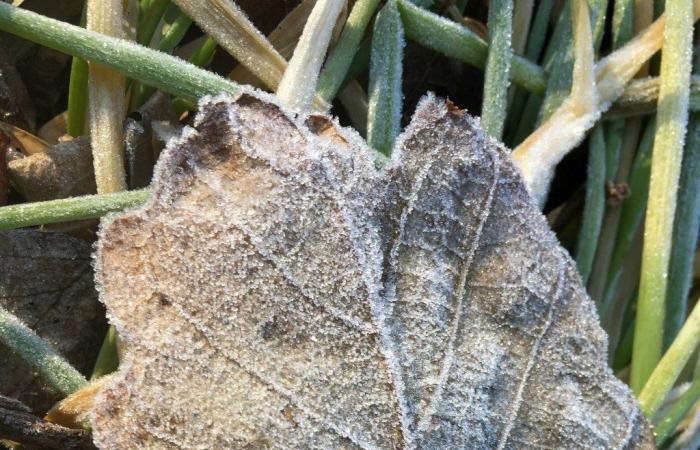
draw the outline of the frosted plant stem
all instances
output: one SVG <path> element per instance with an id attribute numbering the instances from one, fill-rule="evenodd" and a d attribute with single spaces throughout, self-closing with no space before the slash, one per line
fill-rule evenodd
<path id="1" fill-rule="evenodd" d="M 648 419 L 652 420 L 676 381 L 680 373 L 700 343 L 700 302 L 698 302 L 691 313 L 678 335 L 649 377 L 638 396 L 642 411 Z M 664 63 L 662 59 L 662 69 Z"/>
<path id="2" fill-rule="evenodd" d="M 656 436 L 656 445 L 660 447 L 670 438 L 680 422 L 693 407 L 700 398 L 700 377 L 696 377 L 688 388 L 674 403 L 670 410 L 654 425 L 654 432 Z"/>
<path id="3" fill-rule="evenodd" d="M 423 9 L 408 0 L 396 0 L 406 34 L 408 38 L 428 48 L 482 69 L 485 67 L 488 53 L 488 44 L 468 28 Z M 546 86 L 546 76 L 542 68 L 520 56 L 514 55 L 512 59 L 511 77 L 514 83 L 531 92 L 543 94 Z"/>
<path id="4" fill-rule="evenodd" d="M 192 22 L 190 18 L 180 12 L 177 6 L 171 4 L 168 12 L 176 12 L 176 18 L 170 24 L 166 32 L 158 44 L 158 49 L 165 53 L 171 53 L 180 42 L 189 28 Z M 133 102 L 131 108 L 133 110 L 137 109 L 147 101 L 155 91 L 155 88 L 140 83 L 136 83 L 132 88 L 135 94 L 133 98 Z"/>
<path id="5" fill-rule="evenodd" d="M 593 129 L 590 137 L 585 200 L 582 222 L 579 231 L 575 257 L 576 263 L 583 282 L 585 283 L 589 276 L 592 266 L 605 208 L 605 179 L 606 169 L 605 152 L 606 148 L 603 129 L 600 125 Z"/>
<path id="6" fill-rule="evenodd" d="M 604 293 L 607 284 L 610 261 L 616 239 L 621 211 L 624 203 L 619 201 L 613 201 L 606 206 L 601 233 L 594 258 L 595 264 L 591 272 L 588 287 L 589 294 L 596 303 L 603 322 L 608 318 L 603 311 Z M 620 119 L 610 122 L 606 127 L 606 146 L 610 155 L 615 157 L 610 160 L 606 172 L 606 179 L 618 185 L 622 185 L 628 181 L 629 171 L 634 159 L 634 155 L 637 149 L 641 124 L 638 120 L 628 122 Z M 617 49 L 628 42 L 634 35 L 634 0 L 615 0 L 612 26 L 613 48 Z M 613 335 L 609 341 L 612 349 L 616 339 Z M 652 22 L 638 24 L 641 30 Z"/>
<path id="7" fill-rule="evenodd" d="M 539 61 L 541 55 L 547 32 L 554 0 L 542 0 L 539 4 L 532 25 L 525 50 L 525 57 L 531 61 Z M 510 107 L 509 121 L 507 131 L 506 142 L 512 145 L 516 139 L 519 129 L 528 123 L 532 123 L 532 120 L 522 121 L 527 104 L 533 105 L 535 101 L 529 101 L 529 93 L 517 89 Z"/>
<path id="8" fill-rule="evenodd" d="M 492 137 L 501 141 L 505 122 L 508 99 L 507 95 L 510 75 L 512 52 L 511 44 L 513 13 L 513 5 L 512 0 L 492 0 L 489 7 L 488 18 L 488 28 L 490 32 L 490 42 L 485 70 L 484 91 L 481 118 L 485 131 Z"/>
<path id="9" fill-rule="evenodd" d="M 330 103 L 336 96 L 343 82 L 354 57 L 357 52 L 361 40 L 380 0 L 357 0 L 354 4 L 337 43 L 327 58 L 319 77 L 317 91 L 318 96 L 325 101 Z"/>
<path id="10" fill-rule="evenodd" d="M 64 199 L 41 202 L 25 203 L 0 207 L 0 230 L 4 230 L 36 225 L 97 218 L 101 217 L 110 212 L 122 210 L 143 205 L 150 195 L 150 190 L 135 190 L 108 194 L 102 194 L 68 198 Z"/>
<path id="11" fill-rule="evenodd" d="M 281 102 L 288 107 L 295 110 L 305 111 L 310 109 L 316 89 L 316 84 L 323 61 L 338 17 L 345 4 L 345 0 L 319 0 L 315 5 L 307 21 L 301 36 L 277 89 L 276 93 Z"/>
<path id="12" fill-rule="evenodd" d="M 610 54 L 595 66 L 595 75 L 597 92 L 596 101 L 593 108 L 580 104 L 572 88 L 572 93 L 550 118 L 513 151 L 513 157 L 523 173 L 527 187 L 535 199 L 541 204 L 546 197 L 554 170 L 559 161 L 582 140 L 586 133 L 609 107 L 612 101 L 619 97 L 625 86 L 651 56 L 659 50 L 662 42 L 666 18 L 662 16 L 624 46 Z M 688 21 L 700 14 L 700 0 L 695 0 L 695 16 L 689 14 Z M 574 69 L 575 78 L 581 76 L 579 70 Z"/>
<path id="13" fill-rule="evenodd" d="M 616 184 L 629 183 L 630 171 L 635 164 L 638 171 L 640 167 L 635 158 L 636 153 L 638 162 L 644 162 L 644 178 L 635 180 L 638 186 L 634 187 L 630 197 L 620 205 L 612 205 L 606 211 L 595 259 L 595 263 L 588 286 L 589 292 L 597 305 L 606 330 L 609 334 L 610 349 L 613 349 L 618 337 L 621 324 L 621 317 L 614 317 L 614 312 L 618 310 L 624 311 L 628 295 L 616 295 L 617 287 L 629 246 L 637 234 L 637 230 L 646 205 L 648 189 L 648 177 L 649 159 L 646 155 L 650 156 L 653 142 L 653 118 L 648 125 L 640 145 L 639 135 L 643 125 L 639 119 L 625 122 L 616 130 L 611 123 L 609 142 L 617 141 L 622 137 L 620 153 L 616 171 L 611 177 Z M 613 19 L 613 43 L 615 50 L 629 41 L 635 31 L 639 32 L 652 23 L 652 4 L 635 5 L 633 0 L 616 0 Z M 627 240 L 624 252 L 618 255 L 616 280 L 613 288 L 610 282 L 611 264 L 614 252 L 620 251 L 626 236 Z M 623 230 L 620 223 L 623 212 L 629 217 L 631 214 L 634 220 L 628 220 L 626 224 L 630 228 Z M 642 203 L 636 205 L 640 208 L 632 211 L 627 209 L 630 204 L 643 198 Z M 646 76 L 646 63 L 635 76 Z M 649 9 L 649 14 L 643 14 L 640 9 Z M 610 307 L 614 300 L 616 304 L 612 311 Z"/>
<path id="14" fill-rule="evenodd" d="M 67 395 L 77 390 L 86 384 L 85 378 L 62 357 L 51 348 L 48 343 L 37 335 L 16 317 L 0 306 L 0 343 L 9 349 L 31 367 L 39 373 L 45 382 L 63 394 Z"/>
<path id="15" fill-rule="evenodd" d="M 678 206 L 675 213 L 667 295 L 667 305 L 664 336 L 664 348 L 668 347 L 682 327 L 687 311 L 687 301 L 692 283 L 693 273 L 693 265 L 700 226 L 700 174 L 700 114 L 696 113 L 691 117 L 688 129 L 689 133 L 684 151 L 678 194 Z"/>
<path id="16" fill-rule="evenodd" d="M 661 357 L 664 329 L 665 305 L 674 216 L 688 115 L 688 102 L 691 67 L 693 27 L 692 12 L 694 3 L 690 0 L 676 0 L 667 4 L 666 15 L 667 25 L 665 33 L 660 75 L 661 79 L 657 118 L 657 126 L 652 161 L 648 204 L 645 221 L 645 231 L 635 333 L 631 371 L 630 385 L 635 393 L 639 393 Z"/>
<path id="17" fill-rule="evenodd" d="M 633 116 L 652 113 L 656 112 L 658 102 L 659 86 L 659 77 L 648 77 L 635 80 L 630 82 L 621 95 L 606 114 L 606 118 L 613 118 Z M 700 76 L 694 74 L 691 78 L 690 87 L 689 110 L 694 111 L 700 110 Z"/>
<path id="18" fill-rule="evenodd" d="M 234 2 L 230 0 L 173 0 L 174 3 L 210 36 L 214 38 L 220 45 L 266 85 L 269 89 L 276 90 L 286 67 L 286 61 L 274 48 L 263 34 L 259 32 L 256 28 Z"/>
<path id="19" fill-rule="evenodd" d="M 378 14 L 373 30 L 369 80 L 369 99 L 367 131 L 367 142 L 374 149 L 386 155 L 390 154 L 396 137 L 399 133 L 402 107 L 402 57 L 404 43 L 402 23 L 395 0 L 389 0 Z"/>
<path id="20" fill-rule="evenodd" d="M 648 196 L 651 157 L 655 132 L 655 120 L 651 118 L 643 133 L 627 178 L 630 195 L 625 201 L 619 211 L 619 218 L 617 222 L 617 227 L 613 230 L 612 225 L 604 224 L 610 227 L 610 231 L 614 231 L 615 236 L 601 236 L 601 244 L 612 246 L 612 252 L 609 258 L 609 264 L 605 264 L 606 272 L 594 272 L 589 288 L 593 297 L 599 306 L 599 310 L 605 329 L 609 334 L 611 345 L 618 339 L 622 324 L 622 315 L 626 307 L 626 303 L 630 293 L 620 290 L 623 274 L 627 271 L 626 264 L 630 251 L 638 237 L 639 230 L 646 208 Z M 597 257 L 601 257 L 602 252 L 599 244 Z M 607 216 L 605 220 L 609 220 L 611 216 Z M 603 232 L 610 232 L 606 228 Z"/>
<path id="21" fill-rule="evenodd" d="M 89 65 L 88 84 L 88 94 L 90 135 L 97 193 L 107 193 L 120 191 L 126 189 L 124 158 L 123 121 L 126 113 L 124 93 L 125 89 L 125 77 L 119 73 L 91 61 Z M 89 0 L 87 4 L 87 29 L 107 35 L 119 38 L 123 37 L 122 22 L 122 0 Z"/>
<path id="22" fill-rule="evenodd" d="M 143 82 L 169 93 L 194 101 L 205 95 L 226 92 L 234 95 L 240 92 L 239 86 L 213 73 L 196 67 L 178 58 L 123 40 L 102 35 L 19 8 L 0 1 L 0 29 L 53 49 L 94 62 L 119 71 L 129 77 Z"/>

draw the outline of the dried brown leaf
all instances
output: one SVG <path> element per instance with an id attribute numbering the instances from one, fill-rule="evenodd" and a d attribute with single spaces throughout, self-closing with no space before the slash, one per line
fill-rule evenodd
<path id="1" fill-rule="evenodd" d="M 98 301 L 94 287 L 90 256 L 91 244 L 60 233 L 41 232 L 36 230 L 15 230 L 0 232 L 0 305 L 18 317 L 78 369 L 85 373 L 90 371 L 106 329 L 103 308 Z M 0 345 L 0 393 L 16 398 L 31 406 L 34 411 L 40 414 L 45 413 L 62 395 L 46 386 L 36 374 L 6 348 Z"/>
<path id="2" fill-rule="evenodd" d="M 67 131 L 67 111 L 65 111 L 55 116 L 39 128 L 37 132 L 37 137 L 45 141 L 51 145 L 53 145 L 59 142 L 66 137 Z"/>
<path id="3" fill-rule="evenodd" d="M 477 122 L 463 112 L 431 97 L 421 102 L 409 128 L 399 140 L 390 167 L 381 173 L 374 170 L 370 150 L 357 135 L 320 116 L 294 117 L 275 105 L 269 98 L 245 94 L 235 101 L 221 96 L 205 102 L 194 126 L 167 147 L 156 169 L 153 200 L 143 208 L 105 221 L 96 259 L 102 299 L 127 348 L 121 369 L 97 398 L 91 421 L 99 448 L 437 448 L 654 448 L 651 433 L 628 388 L 607 369 L 605 337 L 572 263 L 528 195 L 506 148 L 486 137 Z"/>
<path id="4" fill-rule="evenodd" d="M 25 129 L 33 130 L 35 127 L 35 113 L 33 104 L 21 77 L 13 65 L 9 63 L 2 45 L 0 45 L 0 120 Z"/>
<path id="5" fill-rule="evenodd" d="M 49 148 L 49 144 L 41 138 L 18 127 L 0 121 L 0 133 L 4 135 L 4 139 L 9 141 L 7 145 L 11 145 L 13 149 L 26 155 L 32 155 L 36 153 L 45 152 Z"/>
<path id="6" fill-rule="evenodd" d="M 26 199 L 30 201 L 42 201 L 96 193 L 92 154 L 90 148 L 90 141 L 88 137 L 79 137 L 75 139 L 54 145 L 47 152 L 41 152 L 9 162 L 8 168 L 10 180 L 15 189 Z"/>

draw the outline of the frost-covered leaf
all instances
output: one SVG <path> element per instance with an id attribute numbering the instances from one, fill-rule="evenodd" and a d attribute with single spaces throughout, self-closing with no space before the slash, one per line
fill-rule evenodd
<path id="1" fill-rule="evenodd" d="M 120 371 L 98 396 L 91 420 L 96 444 L 102 448 L 503 448 L 653 448 L 651 434 L 629 390 L 606 368 L 605 338 L 572 264 L 530 199 L 504 147 L 486 137 L 475 120 L 431 97 L 422 102 L 385 172 L 374 170 L 370 151 L 357 135 L 320 116 L 296 117 L 284 112 L 269 98 L 246 94 L 236 100 L 220 97 L 205 101 L 194 127 L 169 144 L 156 167 L 154 197 L 144 208 L 109 219 L 104 225 L 96 259 L 102 298 L 127 347 Z"/>

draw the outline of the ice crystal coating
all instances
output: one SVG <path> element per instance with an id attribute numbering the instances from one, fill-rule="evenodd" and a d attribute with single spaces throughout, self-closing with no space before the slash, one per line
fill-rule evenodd
<path id="1" fill-rule="evenodd" d="M 104 223 L 96 259 L 102 299 L 128 348 L 118 374 L 99 396 L 92 417 L 95 443 L 101 448 L 315 448 L 392 449 L 415 448 L 653 448 L 651 434 L 629 390 L 606 367 L 605 338 L 572 263 L 533 204 L 505 148 L 485 136 L 477 121 L 432 96 L 422 101 L 407 131 L 399 138 L 391 164 L 382 172 L 375 171 L 369 149 L 356 134 L 321 116 L 298 117 L 285 112 L 269 97 L 245 94 L 237 99 L 218 97 L 205 101 L 194 127 L 169 144 L 156 169 L 153 199 L 143 209 L 114 217 Z"/>

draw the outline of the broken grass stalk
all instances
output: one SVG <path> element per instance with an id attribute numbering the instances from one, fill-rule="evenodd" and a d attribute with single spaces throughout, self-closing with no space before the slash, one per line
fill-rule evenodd
<path id="1" fill-rule="evenodd" d="M 298 43 L 276 91 L 278 97 L 283 104 L 292 109 L 303 111 L 309 110 L 313 102 L 318 76 L 338 17 L 345 4 L 345 0 L 319 0 L 314 7 L 310 14 Z"/>

